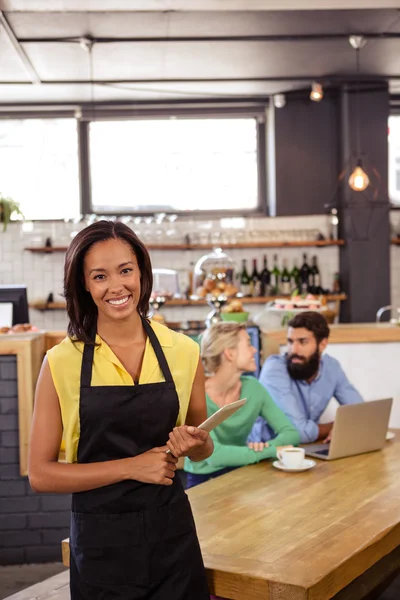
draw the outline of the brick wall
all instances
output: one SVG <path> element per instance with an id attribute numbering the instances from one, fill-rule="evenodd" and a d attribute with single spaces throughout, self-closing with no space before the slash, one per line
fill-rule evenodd
<path id="1" fill-rule="evenodd" d="M 28 478 L 19 476 L 18 408 L 16 370 L 16 358 L 12 356 L 0 356 L 0 565 L 61 561 L 61 540 L 69 535 L 70 495 L 34 494 L 30 488 Z"/>

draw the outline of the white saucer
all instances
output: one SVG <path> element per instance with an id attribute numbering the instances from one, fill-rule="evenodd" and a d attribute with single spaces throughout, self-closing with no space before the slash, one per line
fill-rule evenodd
<path id="1" fill-rule="evenodd" d="M 312 468 L 316 465 L 316 461 L 309 459 L 304 459 L 303 463 L 300 467 L 294 468 L 288 468 L 283 465 L 279 460 L 274 461 L 272 464 L 275 468 L 288 472 L 299 472 L 311 469 Z"/>
<path id="2" fill-rule="evenodd" d="M 395 433 L 390 431 L 387 431 L 386 436 L 386 440 L 388 441 L 393 439 L 394 437 L 395 439 Z"/>

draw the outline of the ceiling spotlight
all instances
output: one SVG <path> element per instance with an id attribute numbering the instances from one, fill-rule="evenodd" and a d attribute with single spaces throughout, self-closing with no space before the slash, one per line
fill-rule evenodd
<path id="1" fill-rule="evenodd" d="M 315 102 L 320 102 L 323 98 L 324 94 L 323 89 L 321 84 L 317 82 L 313 82 L 312 85 L 310 95 L 310 99 Z"/>
<path id="2" fill-rule="evenodd" d="M 93 45 L 93 41 L 91 38 L 87 37 L 81 37 L 83 38 L 79 38 L 79 45 L 84 51 L 89 52 L 91 51 Z"/>
<path id="3" fill-rule="evenodd" d="M 349 36 L 349 42 L 353 49 L 359 50 L 361 49 L 366 45 L 367 41 L 365 37 L 360 35 L 353 35 Z"/>
<path id="4" fill-rule="evenodd" d="M 285 94 L 275 94 L 273 97 L 274 106 L 277 108 L 281 108 L 285 107 L 286 103 L 286 98 Z"/>

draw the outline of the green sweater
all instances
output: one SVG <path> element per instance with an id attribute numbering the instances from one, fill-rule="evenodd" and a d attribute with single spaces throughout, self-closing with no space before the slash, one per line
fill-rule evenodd
<path id="1" fill-rule="evenodd" d="M 301 439 L 297 430 L 283 412 L 274 402 L 268 392 L 256 378 L 251 376 L 242 376 L 240 398 L 247 398 L 247 403 L 210 433 L 214 443 L 214 452 L 208 459 L 198 462 L 194 462 L 185 457 L 184 471 L 199 474 L 208 474 L 227 467 L 239 467 L 259 462 L 264 459 L 276 457 L 276 447 L 286 445 L 297 445 Z M 258 416 L 262 416 L 276 433 L 276 437 L 269 441 L 269 447 L 257 452 L 247 447 L 247 438 L 255 421 Z M 207 410 L 208 417 L 213 414 L 220 408 L 206 394 Z"/>

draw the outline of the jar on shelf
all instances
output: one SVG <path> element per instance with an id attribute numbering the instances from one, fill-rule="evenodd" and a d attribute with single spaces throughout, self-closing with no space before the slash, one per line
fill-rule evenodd
<path id="1" fill-rule="evenodd" d="M 234 285 L 235 279 L 234 264 L 232 259 L 220 248 L 215 248 L 212 252 L 200 258 L 196 264 L 194 269 L 193 280 L 193 298 L 205 298 L 209 295 L 214 297 L 222 294 L 228 297 L 236 295 L 239 289 Z"/>

